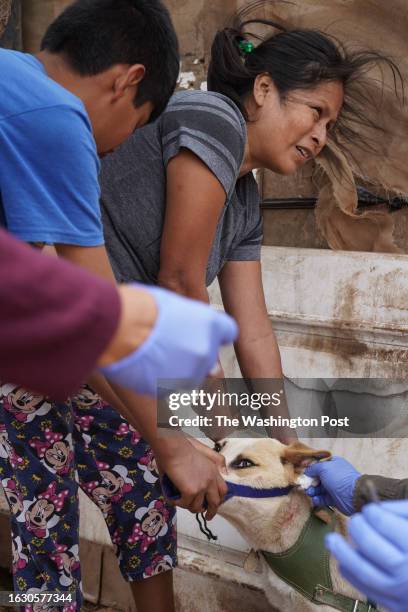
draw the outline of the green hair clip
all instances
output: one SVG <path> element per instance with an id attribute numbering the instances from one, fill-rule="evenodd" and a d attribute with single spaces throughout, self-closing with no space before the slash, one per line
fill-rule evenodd
<path id="1" fill-rule="evenodd" d="M 255 45 L 251 42 L 247 40 L 241 40 L 239 43 L 239 47 L 241 51 L 245 54 L 249 54 L 253 52 L 255 48 Z"/>

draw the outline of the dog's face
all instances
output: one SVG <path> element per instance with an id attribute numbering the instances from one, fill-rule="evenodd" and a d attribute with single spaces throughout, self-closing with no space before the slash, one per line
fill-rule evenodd
<path id="1" fill-rule="evenodd" d="M 216 450 L 225 456 L 228 473 L 224 478 L 229 481 L 261 489 L 278 487 L 282 488 L 292 485 L 300 485 L 300 480 L 306 467 L 314 461 L 330 457 L 330 452 L 313 449 L 298 442 L 287 446 L 274 439 L 227 439 L 216 444 Z M 259 499 L 252 499 L 237 497 L 233 497 L 219 508 L 219 514 L 232 521 L 238 514 L 246 514 L 256 520 L 256 516 L 261 520 L 266 514 L 271 517 L 276 513 L 287 498 L 283 497 Z"/>

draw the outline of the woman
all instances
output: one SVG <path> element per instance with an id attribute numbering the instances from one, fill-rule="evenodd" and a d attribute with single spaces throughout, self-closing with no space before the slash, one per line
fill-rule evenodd
<path id="1" fill-rule="evenodd" d="M 369 124 L 360 108 L 353 106 L 353 88 L 363 85 L 362 74 L 370 64 L 383 61 L 398 73 L 396 66 L 378 53 L 349 53 L 336 42 L 316 31 L 283 31 L 267 38 L 256 47 L 244 36 L 247 21 L 218 33 L 214 41 L 208 79 L 209 92 L 185 92 L 175 95 L 160 120 L 139 131 L 116 152 L 104 160 L 102 172 L 102 205 L 107 249 L 118 281 L 139 281 L 163 286 L 190 297 L 208 302 L 207 286 L 218 277 L 225 309 L 239 322 L 240 336 L 234 347 L 243 377 L 253 379 L 273 379 L 282 377 L 279 349 L 268 317 L 262 284 L 260 257 L 262 238 L 262 224 L 259 195 L 252 170 L 264 167 L 280 174 L 292 174 L 323 150 L 330 131 L 336 140 L 355 135 L 355 122 Z"/>

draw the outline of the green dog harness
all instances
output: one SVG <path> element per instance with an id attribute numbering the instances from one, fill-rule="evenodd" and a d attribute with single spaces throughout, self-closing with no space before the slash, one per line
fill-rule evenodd
<path id="1" fill-rule="evenodd" d="M 281 553 L 261 552 L 266 561 L 275 574 L 309 600 L 318 605 L 327 605 L 342 612 L 373 612 L 377 608 L 372 604 L 348 597 L 334 591 L 330 574 L 330 554 L 324 544 L 325 536 L 334 530 L 336 522 L 335 514 L 331 509 L 327 509 L 331 516 L 331 520 L 328 524 L 319 518 L 312 512 L 296 543 L 289 549 Z"/>

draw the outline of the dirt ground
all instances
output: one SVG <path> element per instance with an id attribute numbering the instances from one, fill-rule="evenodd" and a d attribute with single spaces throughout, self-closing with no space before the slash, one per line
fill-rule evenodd
<path id="1" fill-rule="evenodd" d="M 12 575 L 0 567 L 0 591 L 9 591 L 13 590 Z M 115 609 L 96 606 L 89 603 L 85 603 L 82 607 L 81 612 L 118 612 Z M 0 612 L 9 612 L 12 610 L 18 608 L 13 608 L 0 606 Z"/>

